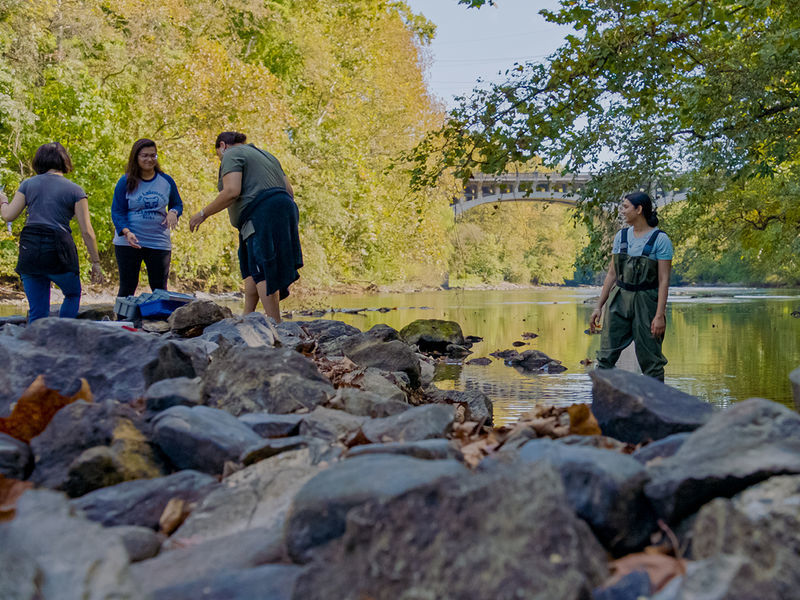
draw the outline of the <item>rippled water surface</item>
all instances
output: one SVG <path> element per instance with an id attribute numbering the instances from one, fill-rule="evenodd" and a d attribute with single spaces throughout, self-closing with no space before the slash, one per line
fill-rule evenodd
<path id="1" fill-rule="evenodd" d="M 549 288 L 509 291 L 451 291 L 328 297 L 329 306 L 340 308 L 393 308 L 384 314 L 371 309 L 358 314 L 335 313 L 324 316 L 345 321 L 363 330 L 382 322 L 398 330 L 417 318 L 438 318 L 459 321 L 465 334 L 483 337 L 483 341 L 473 346 L 470 358 L 483 357 L 494 351 L 512 348 L 515 341 L 523 341 L 522 332 L 534 332 L 539 336 L 517 350 L 535 348 L 562 362 L 569 369 L 561 374 L 526 375 L 496 359 L 489 366 L 439 365 L 436 384 L 442 388 L 480 389 L 494 400 L 497 424 L 512 421 L 536 403 L 568 404 L 591 401 L 591 383 L 581 359 L 594 358 L 600 342 L 598 335 L 587 335 L 588 320 L 599 288 Z M 663 350 L 667 357 L 666 380 L 668 384 L 721 406 L 757 395 L 792 406 L 788 373 L 800 364 L 800 318 L 793 318 L 790 313 L 800 309 L 800 291 L 741 288 L 672 288 L 667 310 L 668 327 Z M 620 360 L 619 367 L 639 370 L 630 348 Z"/>

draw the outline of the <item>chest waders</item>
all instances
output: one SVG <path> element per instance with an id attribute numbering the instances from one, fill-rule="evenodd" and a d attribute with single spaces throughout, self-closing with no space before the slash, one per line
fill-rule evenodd
<path id="1" fill-rule="evenodd" d="M 621 231 L 620 252 L 613 257 L 617 280 L 610 293 L 606 304 L 600 349 L 597 354 L 599 368 L 613 368 L 623 350 L 633 341 L 638 362 L 643 374 L 664 381 L 664 367 L 668 362 L 662 352 L 662 340 L 651 335 L 651 324 L 657 310 L 658 296 L 658 261 L 650 258 L 657 236 L 663 232 L 659 230 L 654 231 L 646 243 L 641 256 L 628 255 L 627 228 Z"/>

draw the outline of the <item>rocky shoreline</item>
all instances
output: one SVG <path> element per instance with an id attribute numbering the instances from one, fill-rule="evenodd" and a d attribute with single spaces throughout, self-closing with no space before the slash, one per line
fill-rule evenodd
<path id="1" fill-rule="evenodd" d="M 419 320 L 398 331 L 380 324 L 365 332 L 335 320 L 273 323 L 257 312 L 240 318 L 210 300 L 200 300 L 174 311 L 168 322 L 130 331 L 108 321 L 42 319 L 28 327 L 6 320 L 0 331 L 0 550 L 0 597 L 13 599 L 354 599 L 554 599 L 637 600 L 792 598 L 800 583 L 800 414 L 764 399 L 750 399 L 722 411 L 652 379 L 620 370 L 593 372 L 593 404 L 536 408 L 512 425 L 494 428 L 491 400 L 481 393 L 440 390 L 432 383 L 436 356 L 465 357 L 471 341 L 454 322 Z M 518 367 L 550 373 L 561 365 L 538 351 L 508 351 L 501 357 Z"/>

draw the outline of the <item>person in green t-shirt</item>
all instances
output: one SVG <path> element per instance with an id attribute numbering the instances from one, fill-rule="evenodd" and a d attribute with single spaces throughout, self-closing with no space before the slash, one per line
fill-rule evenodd
<path id="1" fill-rule="evenodd" d="M 239 256 L 240 268 L 245 287 L 245 314 L 255 311 L 259 299 L 267 315 L 280 323 L 279 301 L 289 295 L 288 286 L 299 278 L 298 269 L 303 266 L 298 227 L 299 212 L 294 200 L 293 189 L 276 157 L 246 142 L 246 135 L 238 132 L 223 132 L 217 137 L 215 148 L 221 163 L 218 180 L 218 194 L 213 201 L 190 218 L 190 230 L 194 233 L 209 216 L 227 208 L 231 224 L 239 230 Z"/>

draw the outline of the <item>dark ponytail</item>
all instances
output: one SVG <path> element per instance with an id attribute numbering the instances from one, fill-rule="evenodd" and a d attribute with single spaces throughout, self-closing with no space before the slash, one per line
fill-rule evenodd
<path id="1" fill-rule="evenodd" d="M 215 148 L 219 148 L 220 144 L 223 143 L 227 145 L 232 145 L 236 144 L 245 143 L 247 138 L 245 134 L 237 132 L 228 131 L 220 133 L 217 137 L 215 144 Z"/>
<path id="2" fill-rule="evenodd" d="M 643 192 L 635 192 L 625 196 L 624 199 L 628 200 L 634 207 L 642 206 L 642 213 L 648 225 L 655 228 L 658 225 L 659 221 L 657 214 L 657 210 L 652 201 L 649 195 Z"/>

